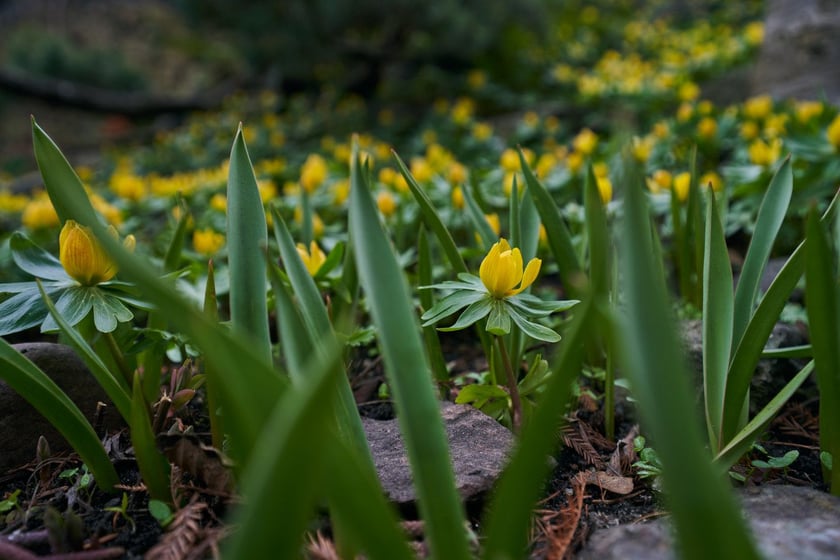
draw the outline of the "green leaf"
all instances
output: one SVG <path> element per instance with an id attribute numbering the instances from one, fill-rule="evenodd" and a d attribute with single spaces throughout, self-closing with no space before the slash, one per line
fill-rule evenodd
<path id="1" fill-rule="evenodd" d="M 133 384 L 130 420 L 129 425 L 132 446 L 134 450 L 141 476 L 151 498 L 168 503 L 172 502 L 172 495 L 170 487 L 170 465 L 164 456 L 158 451 L 149 413 L 144 397 L 139 375 L 135 373 Z"/>
<path id="2" fill-rule="evenodd" d="M 552 454 L 557 442 L 556 435 L 569 399 L 572 382 L 580 372 L 581 351 L 586 337 L 591 308 L 588 298 L 578 309 L 566 334 L 566 342 L 561 346 L 553 368 L 554 372 L 547 380 L 544 391 L 529 421 L 525 425 L 508 464 L 497 484 L 492 503 L 486 511 L 482 524 L 484 539 L 484 549 L 482 558 L 487 560 L 525 558 L 533 511 L 540 496 L 549 468 L 546 458 Z"/>
<path id="3" fill-rule="evenodd" d="M 424 342 L 434 377 L 437 381 L 442 383 L 448 381 L 449 376 L 437 332 L 430 324 L 425 323 L 422 325 Z M 431 250 L 425 228 L 421 227 L 418 236 L 418 260 L 417 269 L 418 281 L 420 285 L 427 285 L 432 283 L 432 261 Z M 432 293 L 427 290 L 420 290 L 419 294 L 420 304 L 424 309 L 432 309 Z"/>
<path id="4" fill-rule="evenodd" d="M 434 233 L 452 268 L 457 273 L 467 273 L 468 269 L 449 231 L 443 223 L 425 192 L 417 183 L 404 163 L 396 153 L 392 152 L 399 168 L 408 185 L 411 192 L 417 202 L 421 212 L 421 216 L 426 227 Z"/>
<path id="5" fill-rule="evenodd" d="M 793 188 L 793 176 L 789 156 L 777 171 L 770 183 L 759 210 L 754 233 L 747 252 L 736 289 L 734 303 L 734 316 L 733 341 L 737 345 L 743 336 L 753 312 L 763 271 L 768 259 L 776 237 L 783 222 L 791 199 Z"/>
<path id="6" fill-rule="evenodd" d="M 732 283 L 733 278 L 725 236 L 713 192 L 710 188 L 706 215 L 705 244 L 703 275 L 703 340 L 702 344 L 705 414 L 709 439 L 713 449 L 719 449 L 724 442 L 721 438 L 726 385 L 732 341 L 733 293 Z"/>
<path id="7" fill-rule="evenodd" d="M 28 401 L 68 442 L 94 474 L 101 488 L 110 492 L 120 480 L 98 437 L 85 417 L 61 389 L 42 371 L 5 341 L 0 338 L 0 377 L 19 395 Z"/>
<path id="8" fill-rule="evenodd" d="M 530 321 L 517 312 L 511 309 L 510 316 L 519 328 L 527 335 L 537 340 L 550 343 L 558 342 L 561 338 L 559 334 L 549 328 L 534 322 Z"/>
<path id="9" fill-rule="evenodd" d="M 266 270 L 265 253 L 267 245 L 267 229 L 265 215 L 256 180 L 243 136 L 242 126 L 240 123 L 231 151 L 227 195 L 227 239 L 230 276 L 230 304 L 231 322 L 234 329 L 250 339 L 251 350 L 267 363 L 271 363 L 271 347 L 269 334 L 266 289 Z"/>
<path id="10" fill-rule="evenodd" d="M 745 524 L 724 481 L 711 465 L 701 437 L 685 366 L 685 361 L 670 312 L 671 308 L 660 266 L 653 259 L 649 217 L 640 178 L 634 177 L 627 183 L 622 250 L 622 276 L 625 288 L 626 311 L 622 327 L 621 347 L 624 370 L 633 387 L 644 430 L 656 444 L 663 467 L 663 483 L 675 524 L 678 547 L 686 560 L 729 557 L 759 559 Z"/>
<path id="11" fill-rule="evenodd" d="M 16 232 L 11 235 L 9 244 L 15 264 L 24 271 L 37 278 L 56 281 L 73 282 L 66 272 L 58 259 L 37 245 L 23 233 Z"/>
<path id="12" fill-rule="evenodd" d="M 90 216 L 86 209 L 91 208 L 85 193 L 53 187 L 51 192 L 70 213 L 70 218 L 90 227 L 106 251 L 118 266 L 122 277 L 134 282 L 148 300 L 156 305 L 167 320 L 180 332 L 202 350 L 208 365 L 208 390 L 212 387 L 219 398 L 219 405 L 224 412 L 224 426 L 230 436 L 230 451 L 239 468 L 247 468 L 259 431 L 288 383 L 273 370 L 269 361 L 253 352 L 253 345 L 236 333 L 232 333 L 185 300 L 172 286 L 157 277 L 154 272 L 155 268 L 146 260 L 129 252 L 107 232 L 106 228 L 96 220 L 85 224 L 84 219 Z M 45 178 L 62 182 L 62 178 L 74 173 L 62 156 L 63 169 L 53 169 Z"/>
<path id="13" fill-rule="evenodd" d="M 610 264 L 609 233 L 605 208 L 598 189 L 597 181 L 591 163 L 587 168 L 584 190 L 585 216 L 586 216 L 585 224 L 589 247 L 589 275 L 593 288 L 593 297 L 604 298 L 608 297 L 611 274 Z"/>
<path id="14" fill-rule="evenodd" d="M 40 128 L 32 117 L 31 121 L 32 127 L 34 154 L 46 189 L 50 199 L 62 224 L 68 219 L 75 217 L 76 222 L 89 227 L 99 222 L 96 213 L 88 200 L 84 186 L 75 171 L 49 136 Z M 67 202 L 71 200 L 79 201 L 79 205 L 74 208 Z"/>
<path id="15" fill-rule="evenodd" d="M 457 291 L 450 294 L 436 304 L 420 317 L 424 321 L 422 325 L 424 327 L 431 325 L 448 316 L 468 306 L 487 298 L 487 292 L 471 292 Z"/>
<path id="16" fill-rule="evenodd" d="M 569 293 L 574 295 L 577 289 L 578 281 L 577 277 L 582 271 L 570 234 L 556 204 L 548 191 L 538 180 L 528 165 L 523 153 L 520 148 L 519 153 L 522 170 L 527 184 L 527 191 L 532 198 L 546 232 L 548 243 L 555 257 L 559 270 L 560 277 L 564 287 Z"/>
<path id="17" fill-rule="evenodd" d="M 94 323 L 98 331 L 104 333 L 112 332 L 117 328 L 118 323 L 130 321 L 133 317 L 133 313 L 117 298 L 95 287 L 89 288 L 89 292 L 92 303 L 94 319 Z"/>
<path id="18" fill-rule="evenodd" d="M 726 446 L 716 456 L 714 460 L 715 465 L 721 474 L 729 470 L 743 455 L 749 451 L 755 441 L 762 432 L 767 424 L 776 416 L 781 408 L 799 388 L 815 369 L 813 359 L 785 385 L 758 414 L 753 417 L 742 429 L 729 440 Z"/>
<path id="19" fill-rule="evenodd" d="M 0 337 L 33 327 L 42 323 L 47 315 L 47 311 L 36 286 L 33 282 L 31 289 L 16 294 L 0 303 Z M 52 298 L 59 290 L 47 290 Z"/>
<path id="20" fill-rule="evenodd" d="M 433 384 L 406 282 L 378 216 L 376 207 L 358 160 L 358 147 L 354 142 L 351 166 L 351 189 L 349 210 L 350 234 L 360 282 L 365 291 L 372 319 L 378 330 L 378 343 L 384 360 L 386 375 L 399 412 L 398 419 L 412 471 L 421 514 L 426 524 L 426 532 L 432 555 L 438 558 L 467 560 L 470 556 L 464 531 L 465 517 L 455 486 L 446 437 Z"/>
<path id="21" fill-rule="evenodd" d="M 806 228 L 807 242 L 806 249 L 805 292 L 810 334 L 820 394 L 819 421 L 820 448 L 835 456 L 840 456 L 840 299 L 838 295 L 838 280 L 836 262 L 827 231 L 820 223 L 816 211 L 812 208 L 808 216 Z M 840 470 L 831 472 L 831 493 L 840 496 Z"/>
<path id="22" fill-rule="evenodd" d="M 452 325 L 448 327 L 439 328 L 440 331 L 447 332 L 460 330 L 473 324 L 487 316 L 493 308 L 493 298 L 485 294 L 482 298 L 469 305 L 459 317 L 457 321 Z"/>
<path id="23" fill-rule="evenodd" d="M 492 228 L 487 220 L 483 211 L 479 206 L 473 195 L 470 187 L 464 184 L 462 191 L 468 215 L 472 224 L 481 241 L 481 246 L 485 251 L 489 251 L 493 244 L 497 242 L 499 237 Z"/>
<path id="24" fill-rule="evenodd" d="M 60 329 L 69 343 L 85 363 L 92 374 L 113 403 L 125 421 L 129 423 L 131 411 L 131 402 L 127 386 L 122 377 L 113 375 L 101 359 L 69 321 L 58 310 L 42 287 L 41 296 L 52 318 Z"/>
<path id="25" fill-rule="evenodd" d="M 493 299 L 485 329 L 492 334 L 498 336 L 507 335 L 510 331 L 510 317 L 503 301 Z"/>

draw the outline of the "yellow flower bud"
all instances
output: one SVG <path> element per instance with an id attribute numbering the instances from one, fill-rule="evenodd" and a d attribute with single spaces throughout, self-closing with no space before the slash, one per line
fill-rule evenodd
<path id="1" fill-rule="evenodd" d="M 533 283 L 539 272 L 541 265 L 541 260 L 537 258 L 532 258 L 523 272 L 522 252 L 517 248 L 511 249 L 507 241 L 503 238 L 494 244 L 480 265 L 479 275 L 484 285 L 492 296 L 499 299 L 519 294 Z"/>
<path id="2" fill-rule="evenodd" d="M 689 172 L 683 172 L 674 177 L 672 185 L 673 191 L 681 203 L 687 200 L 690 187 L 691 177 Z"/>
<path id="3" fill-rule="evenodd" d="M 117 271 L 116 264 L 110 259 L 89 227 L 83 226 L 72 220 L 67 220 L 60 233 L 59 244 L 59 259 L 67 274 L 83 286 L 93 286 L 112 279 Z M 123 242 L 127 249 L 134 250 L 135 240 L 130 234 Z M 113 237 L 118 238 L 117 231 L 113 226 L 109 226 L 108 231 Z"/>
<path id="4" fill-rule="evenodd" d="M 202 230 L 196 230 L 193 234 L 193 246 L 196 252 L 205 256 L 212 256 L 221 249 L 225 242 L 225 236 L 211 229 L 204 229 Z"/>
<path id="5" fill-rule="evenodd" d="M 295 246 L 300 257 L 311 276 L 315 276 L 326 260 L 326 256 L 315 241 L 311 241 L 309 251 L 307 251 L 306 246 L 300 242 Z"/>
<path id="6" fill-rule="evenodd" d="M 840 148 L 840 115 L 837 115 L 831 122 L 828 126 L 826 131 L 828 140 L 836 149 Z"/>
<path id="7" fill-rule="evenodd" d="M 388 191 L 380 191 L 377 196 L 377 204 L 380 211 L 385 217 L 391 216 L 396 210 L 397 204 L 393 195 Z"/>

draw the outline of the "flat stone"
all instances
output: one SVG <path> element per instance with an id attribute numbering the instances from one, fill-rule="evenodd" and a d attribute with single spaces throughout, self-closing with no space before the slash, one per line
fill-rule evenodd
<path id="1" fill-rule="evenodd" d="M 90 422 L 94 422 L 98 401 L 108 404 L 103 417 L 103 427 L 108 430 L 123 427 L 122 418 L 86 366 L 71 347 L 59 344 L 41 342 L 16 344 L 14 347 L 47 374 L 79 408 Z M 42 435 L 46 438 L 53 452 L 71 450 L 67 442 L 49 422 L 7 384 L 0 379 L 0 473 L 8 469 L 24 465 L 34 459 L 38 438 Z"/>
<path id="2" fill-rule="evenodd" d="M 477 499 L 491 488 L 505 466 L 513 440 L 511 432 L 493 419 L 473 407 L 443 402 L 440 407 L 449 443 L 457 490 L 465 502 Z M 363 424 L 379 477 L 388 498 L 400 507 L 414 507 L 416 499 L 416 494 L 413 486 L 411 472 L 397 420 L 374 420 L 362 417 Z"/>
<path id="3" fill-rule="evenodd" d="M 783 485 L 767 485 L 738 492 L 745 516 L 748 521 L 761 554 L 768 560 L 787 560 L 793 558 L 813 560 L 840 560 L 840 499 L 812 488 Z M 646 523 L 614 527 L 595 531 L 577 558 L 584 560 L 675 560 L 670 521 L 665 518 Z"/>

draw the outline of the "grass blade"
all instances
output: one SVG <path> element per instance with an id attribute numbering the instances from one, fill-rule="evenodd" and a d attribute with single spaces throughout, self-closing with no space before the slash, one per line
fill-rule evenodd
<path id="1" fill-rule="evenodd" d="M 722 426 L 726 384 L 732 341 L 733 293 L 732 282 L 733 277 L 723 228 L 714 195 L 714 191 L 710 189 L 707 203 L 703 273 L 703 335 L 702 342 L 705 415 L 709 439 L 713 449 L 718 449 L 722 443 Z"/>
<path id="2" fill-rule="evenodd" d="M 150 497 L 168 503 L 172 503 L 172 493 L 170 489 L 170 465 L 163 455 L 158 451 L 147 404 L 144 397 L 139 375 L 135 374 L 133 385 L 132 408 L 129 423 L 131 440 L 142 479 L 148 490 Z"/>
<path id="3" fill-rule="evenodd" d="M 728 558 L 759 559 L 745 525 L 723 480 L 713 468 L 705 451 L 695 414 L 684 363 L 685 357 L 680 351 L 663 277 L 658 273 L 659 265 L 653 262 L 649 215 L 639 179 L 628 181 L 625 211 L 622 275 L 625 281 L 627 306 L 622 339 L 623 361 L 642 415 L 642 421 L 655 444 L 664 468 L 663 480 L 665 492 L 675 523 L 678 545 L 685 559 Z"/>
<path id="4" fill-rule="evenodd" d="M 400 428 L 403 435 L 418 497 L 420 511 L 425 522 L 432 555 L 438 558 L 465 560 L 470 557 L 464 527 L 464 513 L 456 491 L 446 438 L 426 356 L 424 352 L 417 322 L 405 280 L 379 218 L 376 207 L 358 161 L 358 147 L 354 144 L 351 166 L 350 232 L 360 283 L 366 293 L 372 319 L 378 330 L 378 341 L 384 361 L 387 378 L 395 400 Z"/>
<path id="5" fill-rule="evenodd" d="M 429 357 L 432 370 L 435 379 L 442 384 L 450 380 L 437 331 L 433 325 L 429 325 L 422 328 L 425 347 Z M 418 262 L 417 267 L 418 285 L 423 286 L 433 285 L 431 255 L 431 251 L 426 230 L 421 227 L 418 237 Z M 419 290 L 418 297 L 423 311 L 430 309 L 433 305 L 432 290 Z"/>
<path id="6" fill-rule="evenodd" d="M 735 293 L 734 310 L 733 342 L 737 345 L 743 336 L 752 315 L 758 293 L 762 273 L 770 255 L 775 239 L 784 220 L 793 193 L 793 176 L 789 156 L 777 171 L 772 179 L 759 209 L 753 236 L 748 249 Z"/>
<path id="7" fill-rule="evenodd" d="M 819 414 L 820 449 L 829 453 L 835 458 L 840 457 L 840 299 L 838 295 L 837 273 L 834 255 L 827 232 L 817 217 L 816 211 L 812 208 L 808 216 L 806 228 L 806 287 L 805 291 L 810 333 L 820 395 Z M 836 465 L 831 471 L 831 493 L 840 496 L 840 468 Z"/>
<path id="8" fill-rule="evenodd" d="M 266 270 L 265 253 L 267 245 L 267 229 L 265 215 L 256 180 L 243 136 L 241 123 L 236 134 L 231 152 L 227 194 L 227 236 L 230 277 L 230 305 L 231 321 L 233 328 L 249 338 L 252 352 L 268 363 L 271 359 L 266 290 Z"/>
<path id="9" fill-rule="evenodd" d="M 524 155 L 520 148 L 519 153 L 521 166 L 526 182 L 528 192 L 532 198 L 546 232 L 548 243 L 557 263 L 561 280 L 564 288 L 572 298 L 580 299 L 576 297 L 579 281 L 577 277 L 582 273 L 582 268 L 577 256 L 571 239 L 571 235 L 550 193 L 538 180 L 528 165 Z"/>

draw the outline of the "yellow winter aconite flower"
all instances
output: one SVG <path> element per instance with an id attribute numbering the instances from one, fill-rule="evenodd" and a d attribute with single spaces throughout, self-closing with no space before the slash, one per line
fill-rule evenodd
<path id="1" fill-rule="evenodd" d="M 380 191 L 377 196 L 376 202 L 379 209 L 382 214 L 387 217 L 392 215 L 396 211 L 397 203 L 393 195 L 388 191 Z"/>
<path id="2" fill-rule="evenodd" d="M 491 125 L 483 122 L 479 122 L 474 124 L 471 130 L 471 134 L 476 140 L 483 141 L 488 139 L 492 136 L 493 132 Z"/>
<path id="3" fill-rule="evenodd" d="M 424 183 L 429 181 L 433 178 L 434 172 L 426 159 L 421 157 L 415 157 L 411 159 L 410 166 L 410 170 L 415 179 L 419 183 Z"/>
<path id="4" fill-rule="evenodd" d="M 690 187 L 691 177 L 689 172 L 683 172 L 674 177 L 672 185 L 673 191 L 676 195 L 679 201 L 683 202 L 687 200 Z"/>
<path id="5" fill-rule="evenodd" d="M 706 187 L 711 186 L 712 190 L 716 192 L 720 192 L 723 187 L 723 182 L 721 178 L 718 174 L 713 171 L 710 171 L 701 176 L 699 181 L 702 186 Z"/>
<path id="6" fill-rule="evenodd" d="M 23 210 L 21 218 L 22 224 L 29 229 L 38 229 L 52 227 L 59 225 L 60 221 L 51 201 L 45 192 L 41 191 L 30 200 L 26 205 Z"/>
<path id="7" fill-rule="evenodd" d="M 493 297 L 500 299 L 518 294 L 530 286 L 538 275 L 541 265 L 541 260 L 537 258 L 531 259 L 523 271 L 523 262 L 521 253 L 518 248 L 511 249 L 506 239 L 502 238 L 494 244 L 480 265 L 479 274 L 481 281 Z"/>
<path id="8" fill-rule="evenodd" d="M 771 113 L 773 106 L 773 99 L 768 95 L 760 95 L 748 99 L 744 102 L 743 113 L 749 118 L 757 120 L 763 119 Z"/>
<path id="9" fill-rule="evenodd" d="M 299 243 L 295 246 L 300 257 L 311 276 L 315 276 L 326 260 L 326 256 L 315 241 L 311 241 L 309 250 L 307 251 L 306 245 Z"/>
<path id="10" fill-rule="evenodd" d="M 573 140 L 573 145 L 576 151 L 584 155 L 590 155 L 596 148 L 598 141 L 598 136 L 590 128 L 584 128 Z"/>
<path id="11" fill-rule="evenodd" d="M 668 191 L 671 187 L 672 181 L 672 177 L 671 173 L 663 169 L 658 169 L 651 175 L 653 176 L 646 181 L 649 189 L 652 193 L 657 194 L 664 191 Z"/>
<path id="12" fill-rule="evenodd" d="M 225 236 L 211 229 L 196 230 L 193 234 L 193 246 L 196 252 L 205 256 L 211 256 L 218 252 L 225 243 Z"/>
<path id="13" fill-rule="evenodd" d="M 519 157 L 516 151 L 510 148 L 504 150 L 500 157 L 500 166 L 507 172 L 512 173 L 520 170 L 520 162 Z"/>
<path id="14" fill-rule="evenodd" d="M 700 137 L 706 139 L 712 139 L 715 135 L 717 131 L 717 123 L 714 118 L 708 117 L 703 117 L 699 122 L 697 126 L 697 132 Z"/>
<path id="15" fill-rule="evenodd" d="M 465 183 L 467 179 L 467 168 L 463 164 L 456 162 L 449 163 L 447 174 L 447 180 L 452 184 L 459 185 Z"/>
<path id="16" fill-rule="evenodd" d="M 828 126 L 826 131 L 828 140 L 836 149 L 840 147 L 840 114 L 834 118 Z"/>
<path id="17" fill-rule="evenodd" d="M 455 186 L 452 190 L 450 195 L 452 204 L 454 208 L 460 210 L 464 208 L 464 197 L 463 192 L 460 186 Z"/>
<path id="18" fill-rule="evenodd" d="M 111 279 L 117 272 L 116 264 L 110 259 L 89 227 L 83 226 L 72 220 L 67 220 L 60 233 L 59 242 L 59 259 L 67 274 L 83 286 L 93 286 Z M 124 246 L 129 250 L 133 250 L 135 245 L 135 238 L 130 234 L 123 241 Z M 113 237 L 118 238 L 117 231 L 113 226 L 109 226 L 108 231 Z"/>
<path id="19" fill-rule="evenodd" d="M 823 110 L 823 103 L 819 101 L 800 101 L 796 103 L 794 108 L 797 120 L 802 123 L 807 123 L 813 118 L 821 114 Z"/>
<path id="20" fill-rule="evenodd" d="M 749 157 L 752 163 L 763 166 L 768 166 L 776 162 L 780 158 L 782 147 L 782 141 L 778 138 L 774 138 L 769 144 L 758 138 L 750 144 L 748 148 Z"/>
<path id="21" fill-rule="evenodd" d="M 302 167 L 301 172 L 300 183 L 307 192 L 311 193 L 321 185 L 326 179 L 328 172 L 327 164 L 323 157 L 317 154 L 310 154 L 305 161 Z"/>
<path id="22" fill-rule="evenodd" d="M 613 187 L 611 181 L 608 177 L 596 177 L 597 186 L 602 202 L 605 204 L 609 203 L 612 199 Z"/>

